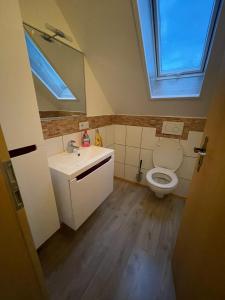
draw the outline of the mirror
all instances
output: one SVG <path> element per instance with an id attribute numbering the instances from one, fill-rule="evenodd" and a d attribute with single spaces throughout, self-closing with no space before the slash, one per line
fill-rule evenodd
<path id="1" fill-rule="evenodd" d="M 83 53 L 60 41 L 55 36 L 50 36 L 43 32 L 27 24 L 24 24 L 25 30 L 25 37 L 36 94 L 40 115 L 41 118 L 58 117 L 76 115 L 82 115 L 86 113 L 85 79 L 84 72 L 84 55 Z"/>

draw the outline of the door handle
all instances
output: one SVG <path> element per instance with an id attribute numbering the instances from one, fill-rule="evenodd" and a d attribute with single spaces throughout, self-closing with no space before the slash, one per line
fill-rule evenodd
<path id="1" fill-rule="evenodd" d="M 194 152 L 199 154 L 201 156 L 205 156 L 206 154 L 206 149 L 202 148 L 194 147 Z"/>
<path id="2" fill-rule="evenodd" d="M 198 166 L 197 167 L 197 172 L 199 172 L 201 167 L 203 163 L 204 158 L 206 155 L 206 153 L 208 141 L 209 140 L 207 136 L 206 136 L 203 144 L 202 147 L 198 148 L 199 147 L 194 147 L 194 152 L 199 154 Z"/>
<path id="3" fill-rule="evenodd" d="M 18 210 L 24 207 L 23 202 L 19 189 L 15 174 L 14 173 L 13 167 L 11 161 L 9 160 L 4 162 L 3 161 L 3 166 L 8 182 L 11 192 L 11 194 L 15 203 L 16 210 Z"/>

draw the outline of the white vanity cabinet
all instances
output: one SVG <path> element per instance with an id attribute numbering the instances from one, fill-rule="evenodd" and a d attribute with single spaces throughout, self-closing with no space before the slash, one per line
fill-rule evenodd
<path id="1" fill-rule="evenodd" d="M 74 154 L 63 153 L 49 157 L 49 164 L 51 171 L 52 178 L 55 195 L 61 221 L 76 231 L 95 210 L 108 196 L 113 190 L 114 158 L 113 150 L 92 146 L 87 149 L 82 148 L 80 152 L 80 157 L 78 157 Z"/>

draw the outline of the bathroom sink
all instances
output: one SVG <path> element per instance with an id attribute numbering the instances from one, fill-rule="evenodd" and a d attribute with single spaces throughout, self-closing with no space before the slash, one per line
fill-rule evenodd
<path id="1" fill-rule="evenodd" d="M 114 151 L 110 149 L 94 146 L 88 147 L 80 147 L 79 152 L 79 157 L 77 153 L 70 153 L 64 152 L 48 157 L 48 164 L 50 168 L 60 172 L 69 177 L 67 179 L 72 179 L 77 176 L 81 173 L 88 169 L 97 164 L 106 158 L 112 156 Z"/>

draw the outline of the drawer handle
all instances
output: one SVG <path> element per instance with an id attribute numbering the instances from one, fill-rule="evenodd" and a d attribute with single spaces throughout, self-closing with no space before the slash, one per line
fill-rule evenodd
<path id="1" fill-rule="evenodd" d="M 97 164 L 87 170 L 80 174 L 76 177 L 77 181 L 80 180 L 93 172 L 105 164 L 109 161 L 110 161 L 112 157 L 111 156 L 103 160 Z"/>

